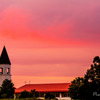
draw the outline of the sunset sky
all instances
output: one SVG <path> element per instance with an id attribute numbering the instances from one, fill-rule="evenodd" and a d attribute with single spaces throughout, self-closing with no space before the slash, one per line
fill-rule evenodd
<path id="1" fill-rule="evenodd" d="M 25 84 L 25 80 L 27 83 L 65 83 L 70 82 L 76 77 L 81 76 L 79 77 L 84 76 L 84 75 L 92 63 L 93 58 L 96 56 L 100 56 L 100 0 L 0 0 L 0 52 L 2 52 L 3 47 L 5 44 L 10 59 L 12 64 L 11 66 L 12 68 L 11 72 L 12 74 L 12 80 L 14 83 L 16 87 L 18 87 Z"/>

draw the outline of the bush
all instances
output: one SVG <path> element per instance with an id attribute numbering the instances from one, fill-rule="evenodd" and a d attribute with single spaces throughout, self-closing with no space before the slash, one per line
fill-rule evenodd
<path id="1" fill-rule="evenodd" d="M 31 92 L 26 91 L 26 90 L 22 92 L 21 93 L 19 96 L 19 98 L 32 98 L 37 99 L 35 98 L 39 97 L 39 93 L 36 91 L 34 90 L 36 89 L 32 90 L 31 91 Z"/>
<path id="2" fill-rule="evenodd" d="M 50 100 L 51 99 L 55 99 L 55 95 L 52 93 L 46 93 L 45 98 L 46 99 Z"/>
<path id="3" fill-rule="evenodd" d="M 3 94 L 2 93 L 1 98 L 6 98 L 7 96 L 7 94 Z"/>
<path id="4" fill-rule="evenodd" d="M 30 97 L 35 98 L 39 97 L 39 93 L 34 89 L 35 90 L 31 90 L 30 95 Z"/>
<path id="5" fill-rule="evenodd" d="M 21 92 L 19 99 L 20 98 L 27 98 L 31 95 L 30 94 L 29 92 L 25 90 L 26 91 Z"/>

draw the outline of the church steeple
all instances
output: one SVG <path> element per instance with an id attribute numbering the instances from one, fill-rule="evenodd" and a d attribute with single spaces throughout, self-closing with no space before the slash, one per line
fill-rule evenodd
<path id="1" fill-rule="evenodd" d="M 4 47 L 1 54 L 0 59 L 0 87 L 5 79 L 11 80 L 11 63 L 8 56 L 5 46 Z"/>
<path id="2" fill-rule="evenodd" d="M 0 64 L 7 64 L 11 65 L 11 63 L 8 56 L 7 51 L 5 47 L 5 45 L 1 54 L 0 60 Z"/>

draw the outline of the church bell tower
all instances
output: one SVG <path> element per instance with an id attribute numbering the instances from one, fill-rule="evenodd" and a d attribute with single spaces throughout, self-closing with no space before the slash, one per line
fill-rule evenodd
<path id="1" fill-rule="evenodd" d="M 4 47 L 0 57 L 0 87 L 5 79 L 11 80 L 11 63 L 9 59 L 9 57 L 6 50 L 5 45 Z"/>

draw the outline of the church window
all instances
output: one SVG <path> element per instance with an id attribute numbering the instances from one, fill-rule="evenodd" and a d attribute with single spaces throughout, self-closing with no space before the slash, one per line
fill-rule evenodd
<path id="1" fill-rule="evenodd" d="M 7 74 L 10 74 L 10 68 L 7 68 Z"/>
<path id="2" fill-rule="evenodd" d="M 3 68 L 0 68 L 0 74 L 3 74 Z"/>

